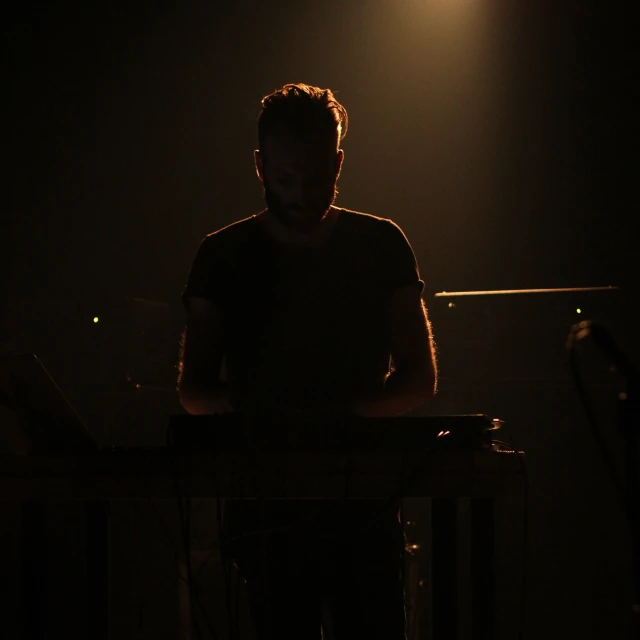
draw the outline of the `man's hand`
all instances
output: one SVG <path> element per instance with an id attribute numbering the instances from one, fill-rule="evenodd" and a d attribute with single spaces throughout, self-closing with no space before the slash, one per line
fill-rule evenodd
<path id="1" fill-rule="evenodd" d="M 217 398 L 212 402 L 211 409 L 210 413 L 219 414 L 230 413 L 234 411 L 234 408 L 230 401 L 229 397 L 225 395 Z"/>
<path id="2" fill-rule="evenodd" d="M 380 394 L 359 399 L 354 402 L 351 407 L 351 412 L 356 415 L 364 417 L 394 417 L 402 414 L 426 402 L 432 398 L 435 392 L 433 377 L 426 373 L 408 371 L 400 372 L 395 371 L 387 377 L 384 389 Z"/>
<path id="3" fill-rule="evenodd" d="M 226 389 L 221 387 L 215 389 L 197 390 L 193 386 L 183 385 L 180 394 L 181 403 L 187 412 L 193 415 L 212 415 L 229 413 L 235 411 Z"/>

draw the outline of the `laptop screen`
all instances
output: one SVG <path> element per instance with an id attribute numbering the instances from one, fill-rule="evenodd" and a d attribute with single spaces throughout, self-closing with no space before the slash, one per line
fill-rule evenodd
<path id="1" fill-rule="evenodd" d="M 99 448 L 97 443 L 38 358 L 34 354 L 0 355 L 0 453 L 21 455 L 28 454 L 79 453 L 95 451 Z"/>

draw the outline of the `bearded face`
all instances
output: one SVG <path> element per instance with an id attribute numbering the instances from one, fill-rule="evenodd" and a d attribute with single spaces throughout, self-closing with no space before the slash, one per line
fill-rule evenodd
<path id="1" fill-rule="evenodd" d="M 268 137 L 260 154 L 256 158 L 257 167 L 263 181 L 265 201 L 269 210 L 287 227 L 299 231 L 309 231 L 319 224 L 334 203 L 337 193 L 336 185 L 342 161 L 342 152 L 336 149 L 336 139 L 326 135 L 298 136 L 292 133 L 282 132 Z"/>

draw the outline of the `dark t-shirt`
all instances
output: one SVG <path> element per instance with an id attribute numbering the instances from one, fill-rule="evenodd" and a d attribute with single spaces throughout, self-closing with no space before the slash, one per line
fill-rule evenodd
<path id="1" fill-rule="evenodd" d="M 191 297 L 201 297 L 219 305 L 222 310 L 227 376 L 234 406 L 240 408 L 249 401 L 252 408 L 281 409 L 339 409 L 357 397 L 381 390 L 390 365 L 390 348 L 385 306 L 393 292 L 407 284 L 423 289 L 413 251 L 401 229 L 390 220 L 342 209 L 328 241 L 319 248 L 290 249 L 277 242 L 254 216 L 241 220 L 205 237 L 197 251 L 183 296 L 185 307 Z"/>

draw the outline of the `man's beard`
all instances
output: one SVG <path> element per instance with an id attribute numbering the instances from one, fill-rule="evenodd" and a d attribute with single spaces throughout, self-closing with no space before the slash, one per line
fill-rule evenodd
<path id="1" fill-rule="evenodd" d="M 334 203 L 338 193 L 336 182 L 330 191 L 328 191 L 324 197 L 319 198 L 309 207 L 304 210 L 304 218 L 295 217 L 288 211 L 291 207 L 285 206 L 282 202 L 264 182 L 264 198 L 269 211 L 285 226 L 290 229 L 303 232 L 308 232 L 313 230 L 322 220 Z"/>

